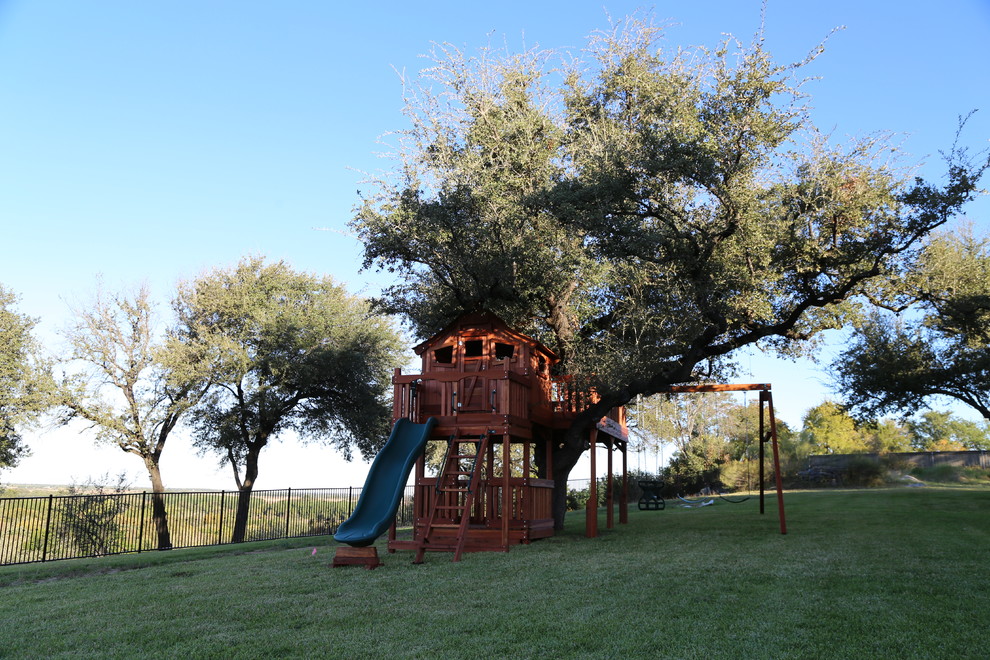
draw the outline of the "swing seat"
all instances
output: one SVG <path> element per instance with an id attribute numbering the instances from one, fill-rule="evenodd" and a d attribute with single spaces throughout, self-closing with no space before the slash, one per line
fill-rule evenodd
<path id="1" fill-rule="evenodd" d="M 663 510 L 665 507 L 665 502 L 660 492 L 664 485 L 664 481 L 648 480 L 639 480 L 637 485 L 642 489 L 643 494 L 638 503 L 639 510 Z"/>

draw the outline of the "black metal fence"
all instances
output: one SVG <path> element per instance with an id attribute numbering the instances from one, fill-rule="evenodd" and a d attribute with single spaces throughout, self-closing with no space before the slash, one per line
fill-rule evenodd
<path id="1" fill-rule="evenodd" d="M 0 565 L 36 562 L 158 550 L 159 544 L 151 492 L 83 495 L 52 495 L 40 497 L 0 498 Z M 340 523 L 349 517 L 360 496 L 361 488 L 345 488 L 257 490 L 251 494 L 245 541 L 327 535 L 335 532 Z M 231 543 L 239 491 L 171 492 L 162 494 L 172 549 Z M 412 489 L 407 487 L 397 514 L 398 525 L 412 525 Z"/>

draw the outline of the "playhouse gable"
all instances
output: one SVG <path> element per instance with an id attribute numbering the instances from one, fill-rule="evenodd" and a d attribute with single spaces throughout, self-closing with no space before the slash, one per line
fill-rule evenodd
<path id="1" fill-rule="evenodd" d="M 414 351 L 422 358 L 422 374 L 443 371 L 475 372 L 500 367 L 516 373 L 545 374 L 558 359 L 552 351 L 541 343 L 512 329 L 497 316 L 489 312 L 464 314 L 433 337 L 414 347 Z"/>

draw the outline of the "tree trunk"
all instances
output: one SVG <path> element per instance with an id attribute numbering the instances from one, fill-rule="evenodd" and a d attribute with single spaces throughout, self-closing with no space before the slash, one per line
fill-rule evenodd
<path id="1" fill-rule="evenodd" d="M 172 549 L 169 527 L 164 495 L 165 490 L 160 472 L 160 468 L 156 459 L 151 457 L 146 457 L 145 462 L 152 486 L 152 512 L 157 538 L 157 549 L 161 550 Z"/>
<path id="2" fill-rule="evenodd" d="M 583 437 L 583 433 L 573 427 L 556 438 L 553 454 L 553 469 L 554 489 L 552 505 L 552 511 L 554 519 L 554 529 L 558 531 L 563 529 L 565 513 L 567 509 L 568 479 L 571 471 L 585 451 Z"/>
<path id="3" fill-rule="evenodd" d="M 232 538 L 232 543 L 239 543 L 245 541 L 251 495 L 258 472 L 258 460 L 261 448 L 260 446 L 253 446 L 248 451 L 245 460 L 245 475 L 239 486 L 239 491 Z"/>
<path id="4" fill-rule="evenodd" d="M 247 523 L 248 518 L 252 486 L 248 485 L 242 485 L 239 489 L 234 526 L 232 536 L 232 543 L 240 543 L 245 540 Z"/>

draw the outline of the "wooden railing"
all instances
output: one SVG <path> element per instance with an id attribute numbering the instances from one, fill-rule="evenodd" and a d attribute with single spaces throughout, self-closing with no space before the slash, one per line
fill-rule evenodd
<path id="1" fill-rule="evenodd" d="M 405 417 L 420 423 L 428 417 L 448 418 L 463 414 L 485 413 L 511 416 L 550 425 L 554 419 L 562 422 L 598 401 L 596 392 L 574 387 L 569 378 L 552 379 L 538 375 L 520 374 L 504 369 L 491 369 L 472 373 L 457 372 L 402 375 L 397 369 L 394 378 L 394 419 Z M 607 416 L 625 430 L 626 424 L 624 407 L 610 409 Z"/>

